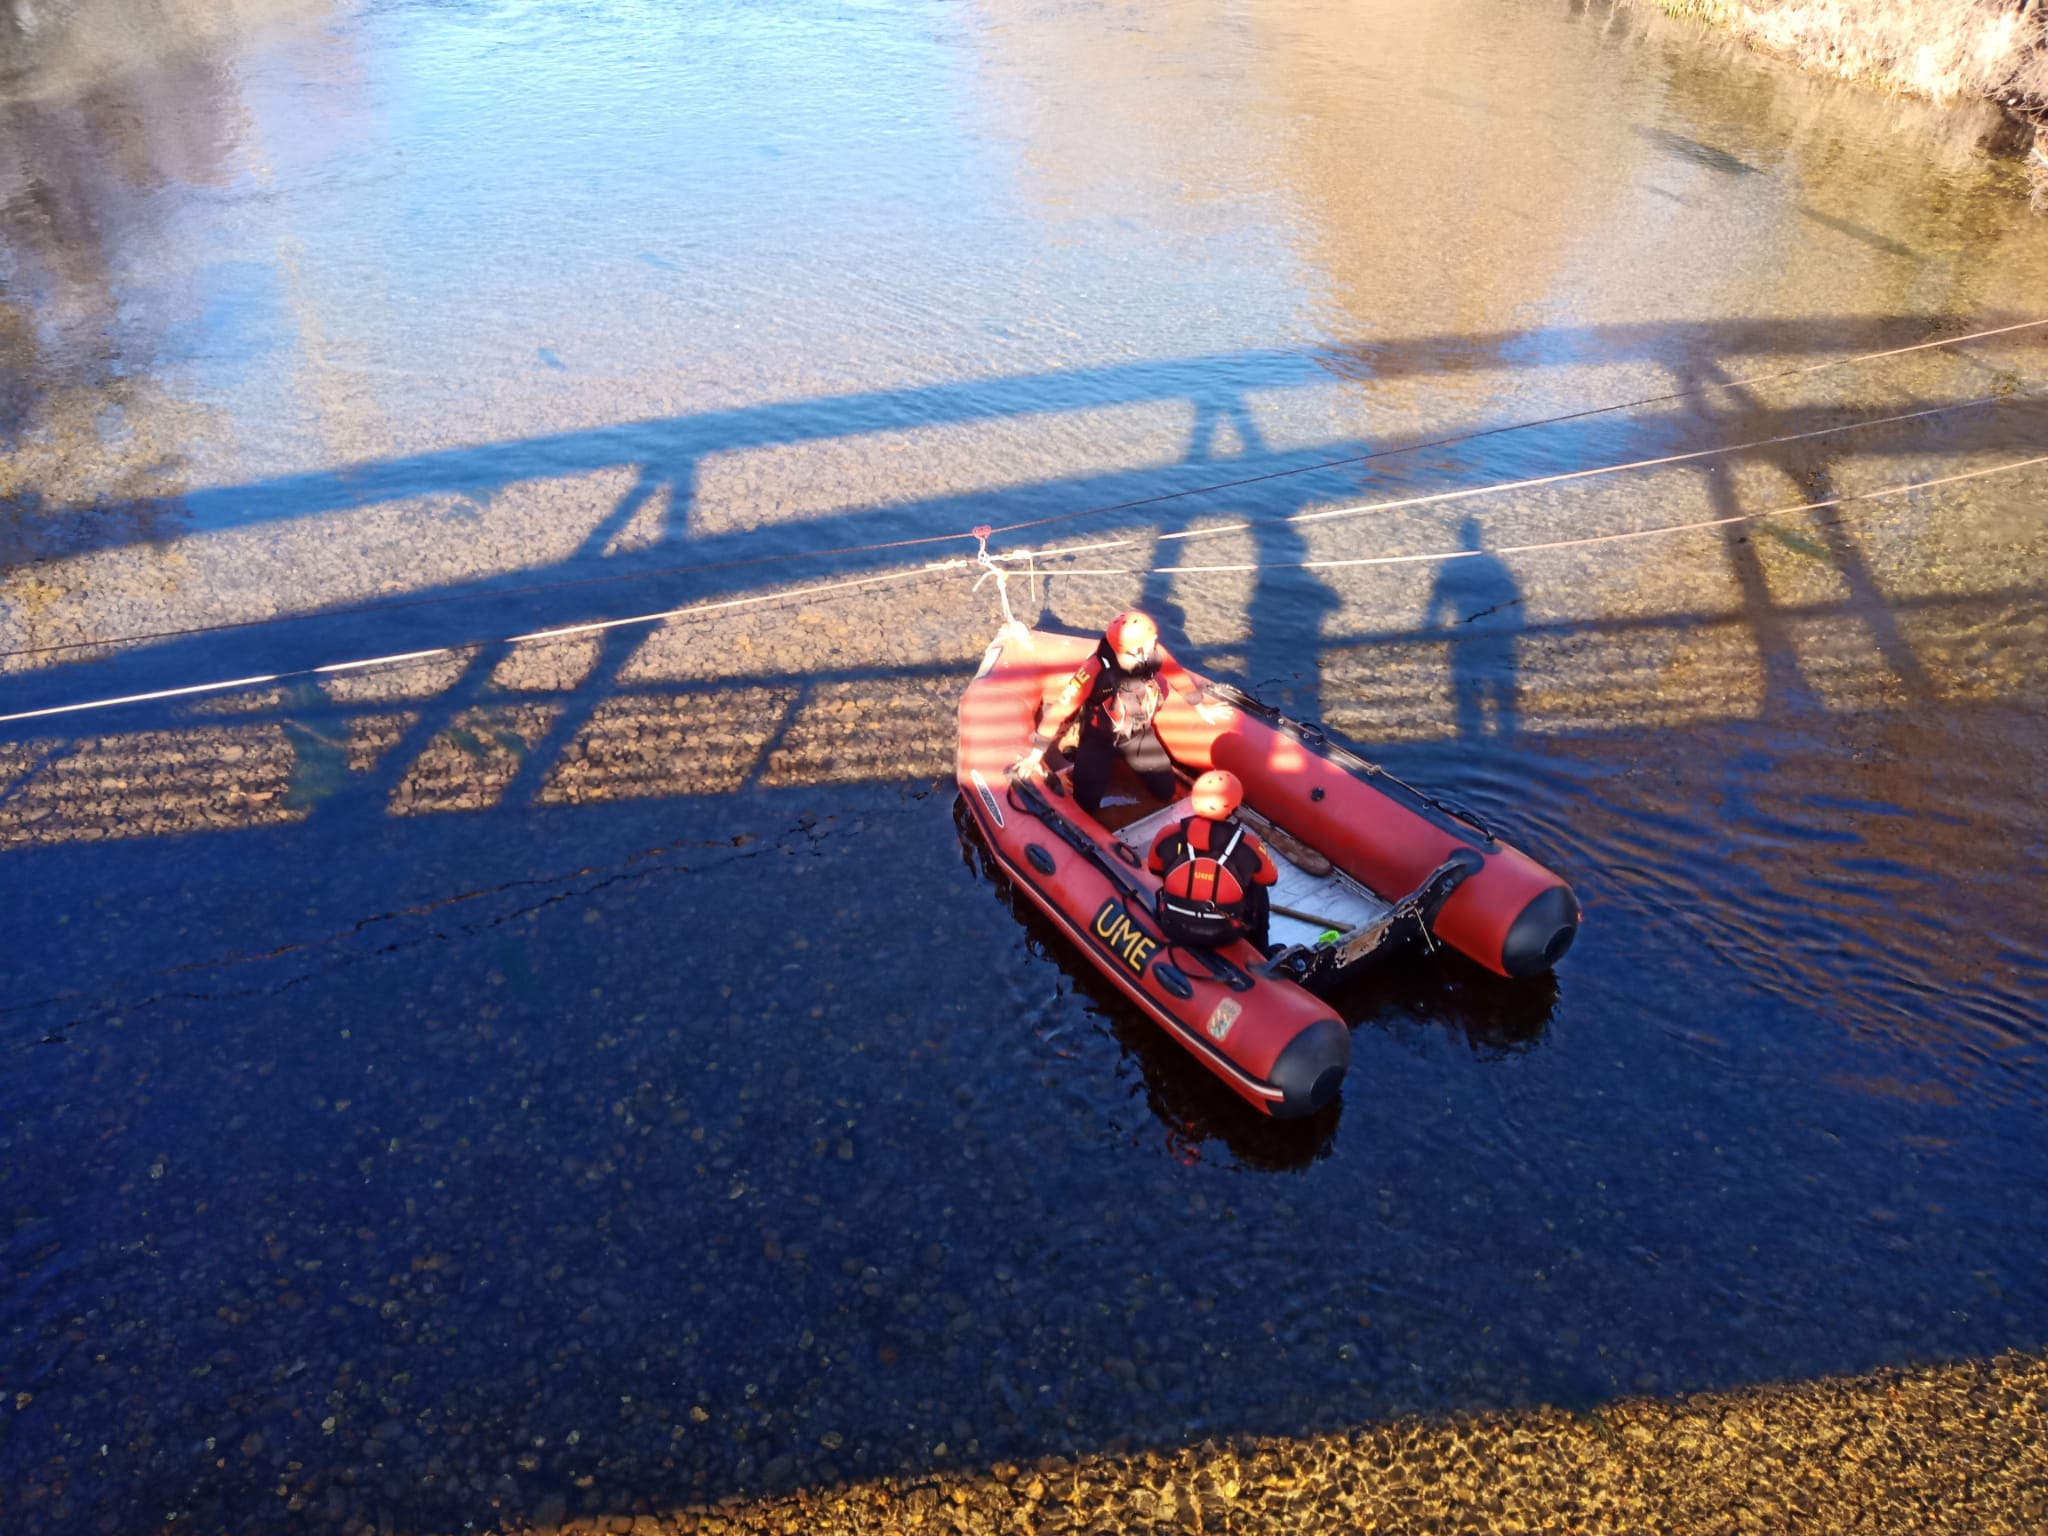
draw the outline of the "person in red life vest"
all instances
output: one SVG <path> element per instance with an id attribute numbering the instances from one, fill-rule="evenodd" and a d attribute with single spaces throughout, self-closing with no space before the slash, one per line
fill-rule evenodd
<path id="1" fill-rule="evenodd" d="M 1194 814 L 1161 830 L 1148 855 L 1148 867 L 1162 878 L 1157 915 L 1170 940 L 1213 948 L 1242 935 L 1263 953 L 1267 950 L 1270 913 L 1270 888 L 1278 879 L 1277 865 L 1259 840 L 1234 818 L 1244 796 L 1241 781 L 1229 771 L 1213 770 L 1196 778 L 1187 803 Z"/>
<path id="2" fill-rule="evenodd" d="M 1142 612 L 1131 611 L 1112 619 L 1095 651 L 1067 681 L 1058 697 L 1044 712 L 1026 755 L 1013 766 L 1016 773 L 1033 778 L 1041 776 L 1046 751 L 1058 742 L 1077 713 L 1081 716 L 1080 735 L 1073 754 L 1072 788 L 1075 802 L 1092 816 L 1098 814 L 1116 755 L 1122 755 L 1155 800 L 1171 800 L 1175 789 L 1171 761 L 1151 724 L 1171 685 L 1200 707 L 1199 687 L 1160 642 L 1155 622 Z"/>

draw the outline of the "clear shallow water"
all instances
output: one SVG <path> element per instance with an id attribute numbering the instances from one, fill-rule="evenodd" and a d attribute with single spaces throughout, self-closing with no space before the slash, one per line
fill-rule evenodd
<path id="1" fill-rule="evenodd" d="M 1005 899 L 950 812 L 950 707 L 997 615 L 965 576 L 246 697 L 9 728 L 0 748 L 5 967 L 0 1463 L 29 1529 L 69 1530 L 148 1509 L 230 1526 L 377 1518 L 424 1529 L 561 1496 L 607 1510 L 1060 1449 L 1790 1380 L 2043 1345 L 2044 1242 L 2041 572 L 2038 472 L 1719 532 L 1442 566 L 1054 582 L 1016 599 L 1077 630 L 1142 597 L 1186 655 L 1347 731 L 1402 775 L 1476 805 L 1580 889 L 1589 923 L 1556 981 L 1515 987 L 1431 957 L 1358 989 L 1353 1074 L 1337 1111 L 1300 1129 L 1253 1125 Z M 1975 468 L 2039 450 L 2040 343 L 2023 338 L 1765 383 L 1278 480 L 1257 475 L 1918 341 L 2039 302 L 2048 241 L 2004 171 L 1936 126 L 1604 9 L 1289 5 L 1212 18 L 1045 6 L 647 9 L 395 5 L 48 29 L 13 56 L 3 121 L 5 650 L 232 622 L 105 656 L 11 654 L 7 711 L 897 570 L 964 543 L 729 566 L 1252 481 L 1011 538 L 1134 532 L 1115 564 L 1297 560 L 1521 544 L 1707 519 Z M 1701 465 L 1154 549 L 1153 534 L 1808 431 L 2004 393 L 1999 403 Z"/>

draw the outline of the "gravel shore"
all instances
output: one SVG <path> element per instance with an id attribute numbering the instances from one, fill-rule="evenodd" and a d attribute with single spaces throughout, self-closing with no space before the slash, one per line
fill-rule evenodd
<path id="1" fill-rule="evenodd" d="M 671 1512 L 569 1514 L 558 1502 L 502 1532 L 767 1533 L 1031 1532 L 1594 1532 L 2037 1533 L 2048 1520 L 2048 1358 L 2013 1353 L 1990 1360 L 1668 1400 L 1630 1399 L 1584 1415 L 1554 1410 L 1389 1423 L 1305 1440 L 1245 1438 L 1183 1449 L 999 1464 L 973 1474 L 879 1481 Z"/>

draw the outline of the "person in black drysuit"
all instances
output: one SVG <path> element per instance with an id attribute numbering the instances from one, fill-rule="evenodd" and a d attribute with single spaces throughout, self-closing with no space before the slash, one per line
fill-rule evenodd
<path id="1" fill-rule="evenodd" d="M 1098 815 L 1116 756 L 1123 757 L 1155 800 L 1171 800 L 1176 789 L 1171 760 L 1151 723 L 1170 686 L 1180 684 L 1191 703 L 1199 700 L 1198 685 L 1159 641 L 1156 626 L 1147 615 L 1133 610 L 1111 621 L 1095 652 L 1072 674 L 1031 735 L 1031 749 L 1014 766 L 1017 773 L 1034 779 L 1042 774 L 1045 753 L 1059 741 L 1076 714 L 1081 716 L 1079 740 L 1073 754 L 1072 790 L 1075 802 L 1092 816 Z"/>

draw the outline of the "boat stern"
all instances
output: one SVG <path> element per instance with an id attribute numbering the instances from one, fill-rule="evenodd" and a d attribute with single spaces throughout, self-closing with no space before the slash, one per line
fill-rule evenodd
<path id="1" fill-rule="evenodd" d="M 1315 1114 L 1335 1099 L 1347 1074 L 1351 1054 L 1350 1033 L 1341 1020 L 1333 1016 L 1315 1021 L 1289 1041 L 1273 1064 L 1268 1081 L 1284 1095 L 1268 1109 L 1275 1119 L 1300 1118 Z"/>

